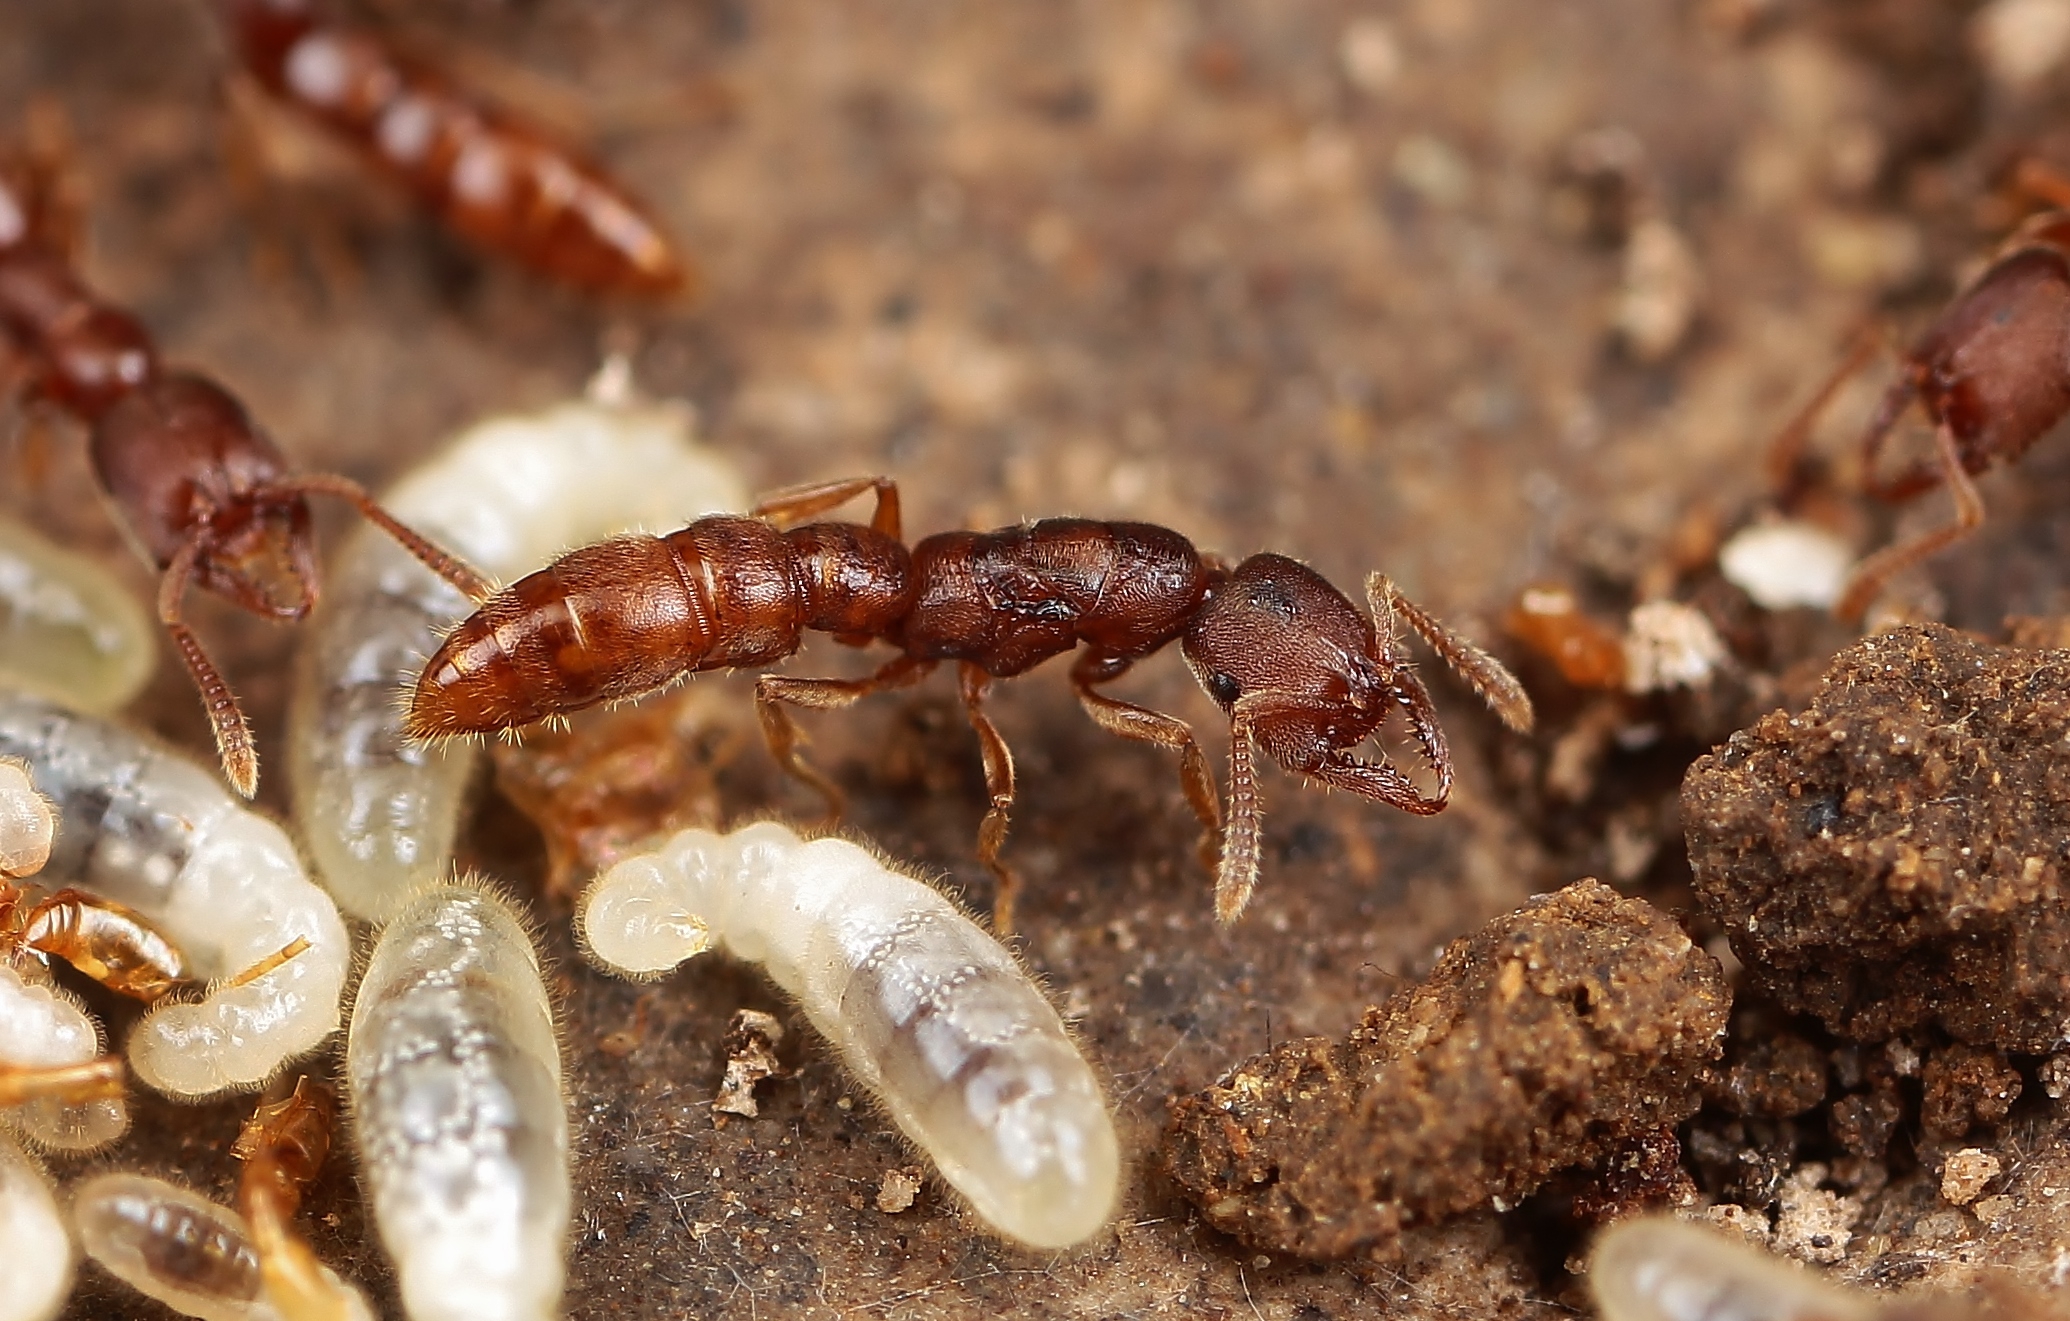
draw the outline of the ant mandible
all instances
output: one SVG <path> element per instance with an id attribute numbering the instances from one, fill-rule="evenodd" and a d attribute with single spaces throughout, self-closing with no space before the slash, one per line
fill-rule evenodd
<path id="1" fill-rule="evenodd" d="M 989 532 L 944 532 L 904 546 L 896 483 L 873 476 L 800 487 L 766 498 L 749 517 L 709 516 L 665 537 L 621 537 L 576 550 L 498 592 L 447 636 L 418 679 L 405 722 L 411 737 L 426 740 L 514 728 L 597 704 L 640 696 L 692 672 L 769 664 L 795 653 L 807 628 L 851 645 L 886 642 L 902 653 L 862 680 L 760 677 L 755 698 L 764 735 L 776 760 L 841 810 L 840 790 L 802 758 L 789 706 L 830 709 L 916 682 L 944 660 L 957 661 L 966 716 L 979 738 L 991 806 L 979 828 L 978 855 L 1000 880 L 994 927 L 1010 931 L 1018 882 L 999 857 L 1015 795 L 1014 760 L 982 705 L 990 684 L 1084 645 L 1071 676 L 1081 707 L 1107 731 L 1179 751 L 1185 795 L 1206 830 L 1205 855 L 1220 833 L 1216 915 L 1229 923 L 1243 911 L 1259 871 L 1260 809 L 1253 741 L 1286 769 L 1419 815 L 1443 810 L 1453 778 L 1449 755 L 1428 693 L 1395 647 L 1394 618 L 1404 618 L 1516 730 L 1529 728 L 1532 708 L 1518 683 L 1495 659 L 1452 634 L 1376 574 L 1367 583 L 1370 618 L 1312 570 L 1280 555 L 1259 554 L 1230 569 L 1172 530 L 1141 523 L 1058 518 Z M 1098 691 L 1176 639 L 1195 675 L 1232 721 L 1227 833 L 1212 775 L 1188 724 Z M 1350 752 L 1400 710 L 1437 783 L 1428 794 L 1390 761 L 1367 762 Z M 872 490 L 877 498 L 872 523 L 801 522 Z"/>
<path id="2" fill-rule="evenodd" d="M 2005 243 L 1984 273 L 1952 301 L 1902 357 L 1899 376 L 1888 387 L 1860 438 L 1864 489 L 1887 502 L 1905 501 L 1945 482 L 1954 501 L 1954 521 L 1878 551 L 1856 566 L 1834 610 L 1840 619 L 1858 619 L 1890 577 L 1973 534 L 1985 519 L 1984 505 L 1972 477 L 1998 462 L 2014 462 L 2070 411 L 2070 211 L 2056 210 L 2033 217 Z M 1799 414 L 1778 435 L 1768 458 L 1771 479 L 1786 493 L 1800 482 L 1800 459 L 1814 422 L 1844 382 L 1873 357 L 1879 341 L 1865 334 Z M 1877 471 L 1884 444 L 1915 398 L 1934 427 L 1935 454 L 1887 477 Z"/>
<path id="3" fill-rule="evenodd" d="M 90 456 L 97 479 L 141 549 L 160 572 L 157 613 L 204 701 L 227 779 L 247 799 L 257 791 L 257 759 L 248 723 L 232 690 L 183 619 L 185 591 L 194 584 L 260 616 L 297 621 L 313 607 L 318 585 L 308 495 L 324 495 L 348 501 L 440 576 L 478 600 L 491 588 L 480 575 L 388 515 L 359 484 L 336 474 L 292 474 L 285 457 L 227 390 L 201 374 L 163 370 L 150 334 L 138 319 L 94 294 L 69 263 L 69 231 L 48 161 L 0 160 L 0 327 L 25 366 L 29 393 L 69 411 L 90 429 Z"/>

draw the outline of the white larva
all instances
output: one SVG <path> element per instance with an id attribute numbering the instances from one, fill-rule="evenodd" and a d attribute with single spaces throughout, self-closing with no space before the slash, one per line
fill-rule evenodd
<path id="1" fill-rule="evenodd" d="M 156 665 L 155 628 L 129 589 L 91 559 L 63 549 L 17 522 L 0 518 L 0 685 L 33 691 L 78 709 L 104 714 L 128 703 L 149 680 Z"/>
<path id="2" fill-rule="evenodd" d="M 400 707 L 405 680 L 473 605 L 373 529 L 362 529 L 328 570 L 322 604 L 305 632 L 290 707 L 289 758 L 294 815 L 319 875 L 348 914 L 385 921 L 396 903 L 445 874 L 475 749 L 464 742 L 432 748 L 405 742 Z M 701 514 L 742 508 L 748 493 L 731 464 L 690 442 L 689 412 L 678 404 L 571 401 L 532 415 L 495 418 L 468 429 L 441 455 L 408 475 L 383 497 L 392 513 L 496 579 L 509 580 L 540 567 L 566 549 L 627 531 L 675 528 Z"/>
<path id="3" fill-rule="evenodd" d="M 1589 1284 L 1606 1321 L 1862 1321 L 1877 1309 L 1868 1296 L 1837 1288 L 1800 1267 L 1785 1262 L 1742 1241 L 1670 1217 L 1650 1216 L 1619 1222 L 1598 1239 L 1589 1270 Z"/>
<path id="4" fill-rule="evenodd" d="M 632 976 L 654 976 L 715 945 L 766 968 L 944 1176 L 994 1229 L 1034 1247 L 1059 1249 L 1089 1238 L 1110 1220 L 1118 1197 L 1119 1157 L 1114 1127 L 1099 1084 L 1046 997 L 1012 955 L 931 887 L 843 839 L 804 841 L 783 826 L 764 822 L 722 837 L 697 829 L 679 833 L 654 853 L 624 860 L 599 877 L 581 902 L 581 925 L 588 947 L 605 965 Z"/>
<path id="5" fill-rule="evenodd" d="M 55 820 L 49 804 L 35 789 L 26 766 L 17 761 L 0 759 L 0 880 L 23 877 L 41 870 L 47 862 L 55 833 Z"/>
<path id="6" fill-rule="evenodd" d="M 10 966 L 0 959 L 0 1073 L 12 1068 L 32 1070 L 87 1063 L 103 1053 L 99 1025 L 69 993 L 49 983 L 33 964 Z M 113 1098 L 68 1102 L 54 1098 L 41 1098 L 0 1110 L 0 1129 L 12 1128 L 39 1147 L 68 1151 L 90 1151 L 115 1140 L 127 1129 L 128 1117 L 124 1101 Z"/>
<path id="7" fill-rule="evenodd" d="M 4 1254 L 5 1268 L 0 1270 L 0 1321 L 45 1321 L 57 1313 L 68 1295 L 73 1271 L 74 1248 L 46 1176 L 5 1134 L 0 1132 L 0 1254 Z"/>
<path id="8" fill-rule="evenodd" d="M 235 1210 L 165 1180 L 125 1172 L 97 1175 L 72 1188 L 72 1217 L 85 1252 L 115 1277 L 178 1312 L 207 1321 L 320 1321 L 315 1317 L 295 1317 L 276 1307 L 266 1292 L 260 1257 L 247 1222 Z M 340 1280 L 328 1267 L 319 1267 L 321 1278 L 332 1289 L 323 1321 L 371 1321 L 372 1312 L 358 1290 Z"/>
<path id="9" fill-rule="evenodd" d="M 294 848 L 280 827 L 233 798 L 214 771 L 135 732 L 16 693 L 0 693 L 0 754 L 25 762 L 38 788 L 48 795 L 60 819 L 56 842 L 40 881 L 72 886 L 131 907 L 178 945 L 200 976 L 219 979 L 199 1002 L 162 1001 L 135 1027 L 126 1047 L 131 1068 L 146 1084 L 171 1095 L 192 1098 L 259 1084 L 286 1060 L 311 1050 L 340 1025 L 339 1001 L 350 961 L 350 944 L 335 905 L 306 875 Z M 299 943 L 307 942 L 299 953 L 260 975 L 238 981 L 238 976 Z"/>
<path id="10" fill-rule="evenodd" d="M 558 1315 L 571 1201 L 568 1136 L 557 1039 L 536 953 L 518 915 L 496 895 L 472 884 L 447 884 L 410 898 L 382 932 L 356 996 L 346 1055 L 346 1070 L 362 1177 L 383 1242 L 394 1262 L 406 1311 L 413 1321 L 541 1321 Z"/>

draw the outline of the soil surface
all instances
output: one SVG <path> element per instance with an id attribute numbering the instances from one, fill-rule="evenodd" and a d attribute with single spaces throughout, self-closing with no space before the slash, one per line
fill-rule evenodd
<path id="1" fill-rule="evenodd" d="M 86 215 L 83 268 L 152 327 L 167 354 L 236 388 L 299 463 L 383 484 L 466 421 L 574 394 L 609 348 L 630 350 L 643 388 L 696 404 L 707 436 L 764 487 L 867 472 L 897 475 L 916 532 L 1065 513 L 1161 522 L 1222 553 L 1285 552 L 1349 589 L 1381 568 L 1413 599 L 1519 662 L 1545 716 L 1532 740 L 1503 735 L 1463 688 L 1431 672 L 1460 772 L 1450 811 L 1419 820 L 1266 773 L 1265 871 L 1246 919 L 1219 930 L 1172 757 L 1092 727 L 1055 666 L 996 689 L 991 708 L 1019 757 L 1021 799 L 1007 853 L 1024 875 L 1020 941 L 1109 1083 L 1132 1161 L 1114 1232 L 1071 1254 L 1031 1254 L 989 1238 L 919 1166 L 806 1026 L 753 969 L 708 959 L 654 986 L 616 982 L 580 962 L 538 830 L 486 785 L 463 858 L 534 900 L 562 999 L 578 1190 L 567 1308 L 573 1317 L 1544 1317 L 1587 1306 L 1572 1274 L 1586 1185 L 1405 1236 L 1399 1262 L 1312 1263 L 1243 1245 L 1204 1222 L 1160 1168 L 1167 1104 L 1293 1037 L 1343 1038 L 1465 933 L 1590 874 L 1646 899 L 1723 957 L 1721 932 L 1690 909 L 1677 787 L 1691 760 L 1776 705 L 1800 705 L 1851 632 L 1808 611 L 1761 613 L 1709 567 L 1716 542 L 1762 503 L 1764 443 L 1872 316 L 1911 334 L 2020 214 L 1997 184 L 2017 150 L 2070 153 L 2070 65 L 2018 77 L 1975 56 L 1976 5 L 1915 0 L 1677 2 L 1125 0 L 1097 5 L 657 0 L 366 0 L 353 13 L 578 140 L 646 197 L 704 270 L 697 300 L 653 309 L 606 308 L 475 256 L 339 154 L 226 93 L 227 45 L 206 4 L 151 0 L 0 0 L 0 124 L 47 97 L 66 111 Z M 1961 1281 L 1992 1265 L 2039 1284 L 2061 1279 L 2070 1232 L 2070 1156 L 2052 1100 L 2070 1066 L 1940 1039 L 1853 1042 L 1758 996 L 1741 991 L 1718 1080 L 1667 1162 L 1777 1246 L 1877 1288 Z M 808 721 L 817 756 L 849 793 L 848 825 L 989 905 L 973 838 L 985 801 L 975 744 L 944 681 Z M 1898 608 L 1997 636 L 2003 616 L 2070 613 L 2070 450 L 2057 437 L 1982 485 L 1991 518 L 1979 535 L 1893 587 Z M 1653 596 L 1691 602 L 1729 648 L 1709 684 L 1635 695 L 1577 687 L 1499 636 L 1499 621 L 1528 583 L 1562 583 L 1608 628 Z M 759 750 L 745 677 L 713 680 L 684 783 L 722 820 L 817 811 Z M 58 1174 L 131 1166 L 227 1196 L 244 1099 L 197 1108 L 144 1099 L 131 1138 Z M 0 504 L 151 589 L 95 495 L 75 427 L 55 420 L 34 482 L 9 477 Z M 262 757 L 280 767 L 292 634 L 198 599 L 192 613 L 256 720 Z M 1882 366 L 1842 393 L 1817 439 L 1837 477 L 1818 515 L 1859 551 L 1947 516 L 1939 497 L 1893 513 L 1848 496 L 1848 441 L 1887 375 Z M 321 1255 L 395 1309 L 392 1283 L 341 1154 L 304 1210 Z M 714 1113 L 738 1010 L 767 1011 L 787 1027 L 752 1117 Z M 1193 722 L 1218 758 L 1223 720 L 1174 657 L 1156 657 L 1119 692 Z M 205 755 L 199 703 L 168 666 L 132 716 Z M 1942 1195 L 1946 1141 L 1998 1157 L 2001 1171 L 1960 1206 Z M 88 1268 L 69 1316 L 165 1315 Z M 854 673 L 867 661 L 814 644 L 791 673 Z"/>

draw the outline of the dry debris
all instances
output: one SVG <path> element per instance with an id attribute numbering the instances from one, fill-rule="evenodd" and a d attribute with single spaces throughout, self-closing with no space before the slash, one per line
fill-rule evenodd
<path id="1" fill-rule="evenodd" d="M 713 1108 L 717 1112 L 751 1118 L 758 1116 L 759 1108 L 754 1093 L 754 1086 L 764 1079 L 780 1075 L 783 1071 L 775 1050 L 785 1034 L 780 1021 L 768 1013 L 742 1008 L 733 1015 L 723 1042 L 726 1058 L 725 1070 Z"/>

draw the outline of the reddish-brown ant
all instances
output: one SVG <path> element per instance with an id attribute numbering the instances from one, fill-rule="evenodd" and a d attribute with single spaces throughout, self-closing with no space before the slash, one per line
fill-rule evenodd
<path id="1" fill-rule="evenodd" d="M 308 495 L 332 496 L 352 504 L 436 572 L 475 597 L 486 595 L 488 585 L 477 573 L 388 516 L 357 483 L 336 474 L 291 474 L 285 457 L 226 390 L 203 375 L 163 370 L 149 333 L 135 317 L 95 295 L 73 269 L 60 234 L 47 165 L 24 160 L 0 162 L 0 328 L 25 365 L 32 394 L 68 410 L 91 429 L 90 454 L 96 476 L 140 548 L 161 572 L 158 615 L 204 699 L 227 778 L 245 798 L 256 791 L 257 762 L 249 727 L 231 689 L 183 619 L 183 598 L 191 583 L 264 617 L 300 620 L 312 606 L 318 589 Z"/>
<path id="2" fill-rule="evenodd" d="M 1139 660 L 1178 639 L 1196 676 L 1232 719 L 1229 823 L 1217 868 L 1217 916 L 1231 922 L 1245 906 L 1258 869 L 1260 812 L 1252 740 L 1283 766 L 1325 784 L 1424 815 L 1445 807 L 1453 772 L 1427 691 L 1395 649 L 1394 617 L 1402 616 L 1516 729 L 1530 725 L 1530 703 L 1509 672 L 1405 600 L 1378 574 L 1367 582 L 1371 619 L 1313 571 L 1280 555 L 1256 555 L 1231 570 L 1165 527 L 1062 518 L 985 533 L 947 532 L 904 546 L 896 484 L 880 476 L 801 487 L 766 499 L 751 517 L 705 517 L 666 537 L 623 537 L 577 550 L 502 590 L 450 633 L 418 679 L 407 729 L 420 740 L 509 729 L 603 702 L 632 698 L 699 670 L 766 665 L 795 653 L 807 628 L 856 646 L 883 640 L 903 653 L 862 680 L 761 677 L 757 708 L 772 754 L 839 808 L 839 790 L 801 758 L 789 706 L 829 709 L 917 681 L 945 659 L 958 662 L 965 713 L 979 737 L 991 803 L 979 833 L 979 857 L 1001 878 L 994 925 L 1010 930 L 1016 881 L 998 860 L 1015 792 L 1012 755 L 982 706 L 989 685 L 1084 645 L 1071 677 L 1081 706 L 1109 732 L 1180 751 L 1185 794 L 1212 839 L 1222 823 L 1213 777 L 1187 724 L 1099 692 Z M 1399 710 L 1437 781 L 1427 794 L 1396 766 L 1351 754 Z M 877 502 L 872 524 L 798 523 L 873 489 Z"/>
<path id="3" fill-rule="evenodd" d="M 1951 302 L 1910 348 L 1859 440 L 1865 489 L 1885 501 L 1904 501 L 1945 482 L 1954 500 L 1955 521 L 1872 554 L 1855 568 L 1834 612 L 1844 620 L 1858 617 L 1890 577 L 1972 534 L 1984 519 L 1984 504 L 1971 477 L 1996 463 L 2016 460 L 2070 411 L 2070 210 L 2036 215 L 2008 240 L 1982 275 Z M 1801 455 L 1814 422 L 1845 380 L 1867 363 L 1877 349 L 1874 337 L 1864 336 L 1802 411 L 1779 434 L 1768 458 L 1772 478 L 1787 492 L 1798 484 Z M 1885 442 L 1916 398 L 1934 428 L 1935 454 L 1886 477 L 1876 470 Z"/>
<path id="4" fill-rule="evenodd" d="M 325 21 L 313 0 L 220 0 L 247 69 L 269 92 L 335 131 L 396 179 L 462 237 L 548 276 L 589 290 L 647 295 L 671 294 L 689 282 L 689 268 L 640 205 L 589 164 L 506 113 L 477 104 L 425 68 L 397 54 L 372 32 Z"/>

